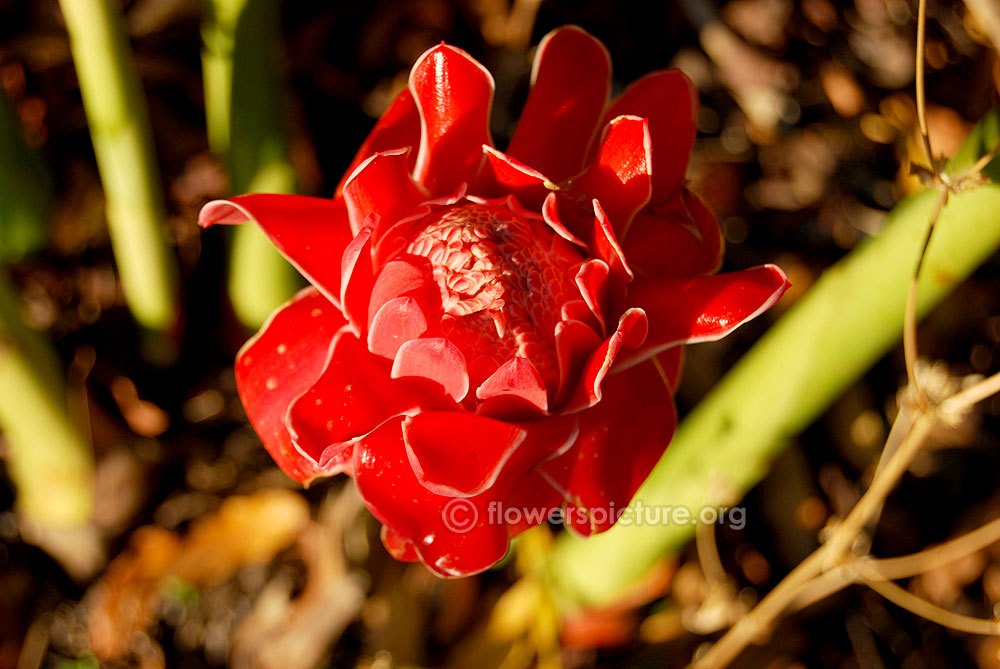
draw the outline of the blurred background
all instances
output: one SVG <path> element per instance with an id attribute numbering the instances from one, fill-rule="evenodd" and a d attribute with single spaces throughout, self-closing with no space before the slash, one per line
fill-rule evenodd
<path id="1" fill-rule="evenodd" d="M 905 375 L 901 351 L 884 358 L 776 460 L 768 477 L 746 497 L 746 526 L 718 528 L 718 543 L 730 590 L 722 606 L 691 550 L 677 557 L 623 605 L 561 621 L 532 577 L 552 541 L 546 528 L 528 534 L 515 558 L 478 577 L 448 582 L 386 556 L 375 523 L 342 477 L 302 491 L 275 467 L 243 415 L 232 378 L 233 355 L 271 310 L 303 283 L 251 230 L 198 230 L 197 211 L 209 200 L 252 190 L 330 196 L 356 150 L 424 50 L 442 41 L 464 48 L 491 71 L 498 85 L 491 128 L 498 147 L 506 144 L 527 94 L 534 45 L 553 27 L 576 23 L 605 42 L 613 58 L 614 92 L 651 70 L 680 66 L 700 90 L 699 139 L 688 178 L 719 216 L 727 242 L 725 270 L 778 262 L 795 285 L 775 309 L 722 342 L 690 347 L 678 402 L 681 417 L 826 268 L 879 230 L 887 210 L 921 186 L 909 166 L 920 155 L 914 98 L 915 3 L 904 0 L 684 0 L 656 3 L 579 0 L 373 0 L 366 2 L 247 0 L 0 0 L 0 455 L 0 668 L 123 666 L 397 667 L 684 666 L 695 651 L 813 549 L 826 521 L 852 507 L 877 458 Z M 738 667 L 1000 666 L 1000 640 L 951 633 L 856 587 L 785 621 L 771 642 L 745 655 Z M 888 502 L 874 545 L 878 555 L 909 553 L 994 517 L 1000 507 L 996 397 L 961 429 L 938 435 Z M 926 58 L 930 133 L 937 153 L 952 155 L 971 126 L 998 101 L 995 3 L 930 1 Z M 993 257 L 920 327 L 920 352 L 960 374 L 992 372 L 1000 358 L 1000 263 Z M 990 618 L 1000 603 L 1000 548 L 915 578 L 910 589 L 949 609 Z"/>

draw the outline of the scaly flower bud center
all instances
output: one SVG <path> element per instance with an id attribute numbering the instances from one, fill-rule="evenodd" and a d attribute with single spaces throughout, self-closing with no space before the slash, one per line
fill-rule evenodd
<path id="1" fill-rule="evenodd" d="M 550 391 L 557 386 L 559 372 L 555 349 L 555 326 L 561 319 L 561 306 L 569 299 L 579 299 L 572 268 L 585 259 L 576 248 L 562 243 L 540 217 L 494 204 L 465 203 L 432 213 L 409 245 L 407 253 L 428 258 L 441 291 L 443 308 L 442 328 L 446 336 L 462 350 L 468 362 L 487 375 L 513 356 L 526 358 L 533 363 Z"/>

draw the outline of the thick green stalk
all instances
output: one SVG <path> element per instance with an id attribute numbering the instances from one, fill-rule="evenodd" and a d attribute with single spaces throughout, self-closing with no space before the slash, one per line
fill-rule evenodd
<path id="1" fill-rule="evenodd" d="M 24 325 L 20 317 L 18 300 L 4 274 L 0 273 L 0 432 L 3 438 L 6 469 L 17 490 L 17 505 L 24 517 L 44 527 L 80 526 L 89 518 L 93 505 L 94 460 L 91 448 L 67 410 L 62 368 L 56 353 L 44 338 Z M 15 111 L 0 88 L 0 261 L 16 259 L 42 245 L 46 239 L 48 214 L 52 200 L 52 184 L 47 170 L 37 154 L 27 146 Z"/>
<path id="2" fill-rule="evenodd" d="M 0 262 L 18 260 L 23 256 L 40 248 L 44 243 L 47 233 L 47 219 L 53 196 L 51 178 L 47 169 L 39 157 L 26 143 L 16 111 L 8 99 L 2 87 L 0 87 L 0 154 L 3 158 L 0 162 Z"/>
<path id="3" fill-rule="evenodd" d="M 718 498 L 718 489 L 744 492 L 765 476 L 770 460 L 900 338 L 908 286 L 938 193 L 926 191 L 897 205 L 877 237 L 862 245 L 828 271 L 784 317 L 744 357 L 680 425 L 674 440 L 633 501 L 647 507 L 687 507 L 694 519 L 702 507 L 732 504 L 734 500 Z M 680 548 L 694 534 L 694 524 L 619 524 L 606 533 L 585 540 L 563 534 L 551 557 L 548 574 L 564 607 L 607 605 L 643 576 L 658 559 Z M 941 215 L 924 264 L 920 284 L 920 313 L 928 312 L 1000 245 L 1000 185 L 990 185 L 952 196 Z M 974 131 L 952 169 L 964 168 L 998 142 L 1000 117 L 995 110 Z"/>
<path id="4" fill-rule="evenodd" d="M 92 449 L 68 410 L 62 376 L 55 354 L 45 341 L 21 323 L 16 296 L 4 277 L 0 276 L 0 398 L 0 425 L 6 444 L 5 460 L 8 472 L 16 488 L 18 509 L 29 519 L 47 527 L 64 527 L 84 524 L 90 517 L 94 501 L 94 465 Z"/>
<path id="5" fill-rule="evenodd" d="M 295 191 L 295 176 L 288 154 L 282 101 L 284 97 L 277 66 L 277 47 L 280 43 L 278 6 L 275 0 L 213 0 L 208 3 L 209 14 L 203 29 L 203 65 L 208 133 L 211 148 L 228 162 L 234 193 L 259 192 L 290 193 Z M 292 297 L 299 284 L 298 275 L 255 226 L 239 226 L 234 232 L 229 281 L 230 298 L 238 317 L 246 326 L 259 327 L 275 307 Z"/>
<path id="6" fill-rule="evenodd" d="M 173 324 L 176 317 L 175 262 L 168 249 L 165 233 L 166 216 L 159 174 L 155 161 L 147 110 L 137 73 L 133 65 L 119 5 L 115 0 L 60 0 L 100 173 L 105 192 L 108 226 L 125 297 L 136 319 L 151 330 L 163 331 Z"/>

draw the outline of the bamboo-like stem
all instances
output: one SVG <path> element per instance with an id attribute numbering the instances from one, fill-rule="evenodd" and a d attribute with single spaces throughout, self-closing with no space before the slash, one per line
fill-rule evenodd
<path id="1" fill-rule="evenodd" d="M 42 338 L 24 326 L 20 319 L 17 298 L 4 276 L 0 275 L 0 398 L 0 425 L 6 445 L 5 458 L 7 469 L 17 491 L 17 507 L 26 518 L 46 527 L 68 527 L 83 525 L 90 518 L 94 501 L 94 465 L 92 449 L 68 409 L 56 355 Z"/>
<path id="2" fill-rule="evenodd" d="M 94 503 L 94 462 L 92 450 L 82 431 L 71 416 L 66 402 L 63 370 L 56 353 L 44 338 L 24 325 L 20 316 L 19 300 L 0 265 L 0 436 L 7 471 L 16 488 L 18 509 L 23 519 L 48 528 L 79 528 L 89 519 Z M 46 236 L 46 225 L 52 194 L 49 176 L 39 158 L 26 144 L 16 114 L 0 88 L 0 203 L 0 257 L 15 258 L 41 244 Z"/>
<path id="3" fill-rule="evenodd" d="M 146 103 L 132 61 L 120 10 L 115 0 L 59 0 L 70 38 L 70 43 L 106 199 L 107 220 L 116 262 L 126 300 L 136 319 L 144 326 L 156 331 L 166 331 L 177 319 L 176 286 L 176 262 L 168 248 L 165 231 L 166 215 L 159 173 L 155 161 Z"/>
<path id="4" fill-rule="evenodd" d="M 736 490 L 746 490 L 765 474 L 769 460 L 800 430 L 807 426 L 840 392 L 892 346 L 901 336 L 905 300 L 914 262 L 924 242 L 927 223 L 940 194 L 930 190 L 897 205 L 879 236 L 862 245 L 817 281 L 810 291 L 767 333 L 680 425 L 671 445 L 635 498 L 647 506 L 685 506 L 693 510 L 706 506 L 712 481 L 724 480 Z M 562 606 L 608 605 L 666 552 L 675 550 L 691 537 L 691 526 L 619 526 L 586 540 L 566 535 L 560 537 L 549 562 L 551 578 Z M 1000 220 L 992 213 L 1000 209 L 1000 186 L 988 185 L 950 196 L 927 252 L 920 278 L 918 313 L 925 313 L 1000 245 Z M 971 135 L 955 171 L 969 166 L 995 144 L 1000 125 L 997 112 L 991 112 Z"/>
<path id="5" fill-rule="evenodd" d="M 276 0 L 211 0 L 208 4 L 209 11 L 202 32 L 205 45 L 202 56 L 209 141 L 213 151 L 227 162 L 235 194 L 250 192 L 290 193 L 296 190 L 295 172 L 289 160 L 282 102 L 283 92 L 278 71 L 276 48 L 280 42 L 278 8 Z M 298 275 L 256 226 L 239 226 L 234 230 L 228 286 L 231 301 L 239 320 L 249 327 L 259 327 L 276 307 L 288 300 L 298 288 Z"/>
<path id="6" fill-rule="evenodd" d="M 38 155 L 30 149 L 25 140 L 17 113 L 0 85 L 0 194 L 0 253 L 0 261 L 16 261 L 26 254 L 36 250 L 43 245 L 47 236 L 47 219 L 53 198 L 51 176 Z"/>

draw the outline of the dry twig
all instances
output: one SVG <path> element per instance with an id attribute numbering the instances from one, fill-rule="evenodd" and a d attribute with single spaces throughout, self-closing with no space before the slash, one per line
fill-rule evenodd
<path id="1" fill-rule="evenodd" d="M 900 407 L 869 488 L 842 522 L 833 528 L 829 539 L 782 580 L 763 600 L 691 665 L 695 669 L 725 667 L 749 645 L 765 638 L 780 615 L 801 609 L 854 583 L 862 583 L 903 608 L 945 627 L 973 634 L 1000 634 L 1000 621 L 975 618 L 947 611 L 899 587 L 893 580 L 909 577 L 965 557 L 1000 539 L 1000 520 L 995 520 L 959 538 L 909 556 L 885 560 L 872 559 L 867 553 L 869 542 L 861 540 L 866 530 L 877 523 L 884 501 L 924 445 L 937 423 L 955 424 L 977 403 L 1000 391 L 1000 373 L 946 398 L 931 398 L 922 390 L 918 376 L 916 330 L 918 277 L 938 219 L 950 195 L 986 183 L 981 171 L 997 156 L 996 148 L 957 176 L 944 173 L 941 160 L 935 160 L 927 128 L 923 76 L 923 52 L 925 40 L 926 0 L 919 1 L 918 18 L 916 88 L 919 130 L 929 166 L 920 169 L 929 184 L 939 191 L 910 285 L 904 317 L 904 351 L 910 403 Z"/>

